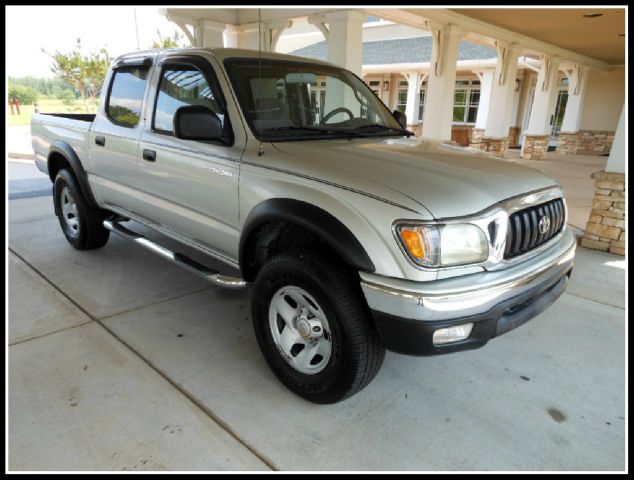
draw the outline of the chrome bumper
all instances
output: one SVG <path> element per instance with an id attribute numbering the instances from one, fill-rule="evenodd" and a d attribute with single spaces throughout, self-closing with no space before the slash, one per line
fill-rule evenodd
<path id="1" fill-rule="evenodd" d="M 439 322 L 484 314 L 490 311 L 500 304 L 546 284 L 553 283 L 569 272 L 573 265 L 576 242 L 571 230 L 567 228 L 558 243 L 543 253 L 537 256 L 508 269 L 467 275 L 460 277 L 425 283 L 390 278 L 372 274 L 360 273 L 362 289 L 371 310 L 396 317 L 425 322 Z"/>

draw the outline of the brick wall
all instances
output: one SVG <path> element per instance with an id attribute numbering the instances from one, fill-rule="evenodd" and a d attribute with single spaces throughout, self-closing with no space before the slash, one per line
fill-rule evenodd
<path id="1" fill-rule="evenodd" d="M 625 175 L 622 173 L 606 172 L 601 171 L 591 175 L 596 179 L 595 186 L 595 194 L 593 200 L 592 208 L 581 243 L 584 247 L 609 252 L 620 255 L 625 255 L 626 229 L 625 217 L 626 213 L 625 202 Z"/>
<path id="2" fill-rule="evenodd" d="M 603 153 L 609 153 L 614 139 L 615 131 L 584 130 L 578 132 L 577 145 L 577 150 L 580 151 L 582 150 Z"/>
<path id="3" fill-rule="evenodd" d="M 550 140 L 550 135 L 526 135 L 524 139 L 525 143 L 522 158 L 526 159 L 537 160 L 542 158 L 548 149 L 548 144 Z"/>

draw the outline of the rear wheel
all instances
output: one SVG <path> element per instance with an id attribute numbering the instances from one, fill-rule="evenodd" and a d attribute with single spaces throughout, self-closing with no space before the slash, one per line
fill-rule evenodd
<path id="1" fill-rule="evenodd" d="M 255 281 L 252 302 L 253 321 L 257 339 L 265 359 L 280 381 L 295 393 L 312 402 L 326 404 L 344 400 L 362 389 L 377 375 L 384 358 L 385 350 L 372 323 L 360 292 L 344 272 L 329 260 L 310 251 L 294 250 L 278 254 L 263 266 Z"/>
<path id="2" fill-rule="evenodd" d="M 53 193 L 56 213 L 63 232 L 69 243 L 78 250 L 88 250 L 102 247 L 108 242 L 109 232 L 102 224 L 108 213 L 102 210 L 91 208 L 86 201 L 73 174 L 68 169 L 61 169 L 55 179 Z"/>

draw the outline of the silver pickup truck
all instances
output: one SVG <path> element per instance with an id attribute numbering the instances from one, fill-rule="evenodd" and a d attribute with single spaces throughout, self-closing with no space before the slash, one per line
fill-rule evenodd
<path id="1" fill-rule="evenodd" d="M 31 121 L 37 166 L 51 177 L 55 210 L 63 233 L 74 249 L 85 250 L 103 247 L 113 231 L 224 288 L 251 287 L 252 318 L 257 340 L 269 367 L 288 388 L 314 403 L 335 403 L 363 389 L 379 371 L 386 349 L 409 355 L 433 355 L 477 348 L 539 314 L 563 293 L 573 266 L 575 238 L 566 225 L 566 206 L 560 183 L 541 172 L 460 147 L 418 139 L 407 130 L 403 113 L 390 111 L 355 74 L 330 64 L 286 55 L 234 49 L 183 49 L 132 53 L 115 59 L 106 79 L 97 115 L 38 114 Z M 234 274 L 225 275 L 122 226 L 128 219 L 138 222 L 226 264 Z"/>

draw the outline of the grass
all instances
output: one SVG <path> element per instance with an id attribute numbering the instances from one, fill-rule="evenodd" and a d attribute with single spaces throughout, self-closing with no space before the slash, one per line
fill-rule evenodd
<path id="1" fill-rule="evenodd" d="M 74 101 L 69 105 L 65 104 L 61 99 L 49 98 L 43 98 L 38 101 L 41 113 L 86 113 L 84 108 L 83 103 L 80 99 Z M 20 105 L 20 114 L 12 114 L 9 106 L 7 104 L 7 111 L 8 125 L 12 126 L 15 125 L 20 126 L 31 125 L 31 118 L 34 112 L 34 105 Z M 94 109 L 91 109 L 90 113 L 94 113 Z"/>

